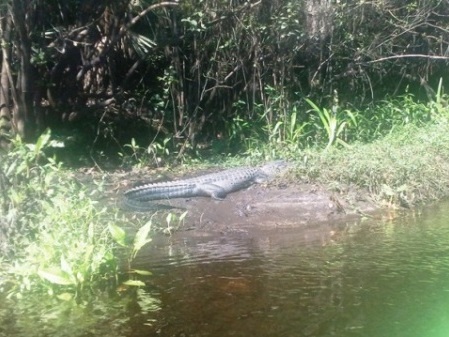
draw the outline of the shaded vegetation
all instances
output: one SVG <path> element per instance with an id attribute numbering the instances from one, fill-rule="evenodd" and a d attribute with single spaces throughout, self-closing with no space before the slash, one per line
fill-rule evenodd
<path id="1" fill-rule="evenodd" d="M 86 160 L 114 157 L 118 151 L 128 153 L 129 149 L 123 146 L 134 138 L 137 144 L 144 147 L 162 144 L 181 160 L 186 152 L 195 155 L 212 143 L 220 143 L 229 152 L 236 153 L 240 151 L 233 143 L 241 141 L 249 130 L 255 128 L 262 134 L 275 128 L 281 122 L 284 126 L 294 120 L 302 124 L 315 122 L 307 112 L 309 105 L 302 99 L 306 97 L 319 106 L 360 111 L 364 118 L 371 119 L 369 106 L 388 97 L 393 99 L 409 90 L 417 99 L 425 101 L 434 96 L 439 78 L 445 74 L 449 41 L 447 34 L 448 4 L 440 1 L 390 1 L 350 2 L 307 1 L 299 2 L 286 0 L 249 2 L 209 0 L 205 1 L 165 1 L 157 3 L 149 0 L 91 1 L 37 1 L 20 0 L 1 2 L 2 71 L 0 101 L 1 130 L 19 134 L 27 140 L 35 138 L 49 126 L 54 134 L 62 136 Z M 285 127 L 275 130 L 284 138 L 291 138 L 291 129 Z"/>

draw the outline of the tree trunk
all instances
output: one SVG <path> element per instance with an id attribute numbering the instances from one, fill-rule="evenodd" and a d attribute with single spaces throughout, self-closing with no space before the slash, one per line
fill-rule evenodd
<path id="1" fill-rule="evenodd" d="M 11 130 L 11 113 L 10 109 L 11 105 L 10 98 L 10 86 L 12 82 L 11 74 L 9 64 L 11 53 L 11 17 L 7 11 L 0 13 L 4 18 L 0 23 L 0 28 L 2 60 L 0 79 L 0 149 L 7 145 L 7 136 Z"/>
<path id="2" fill-rule="evenodd" d="M 13 111 L 13 116 L 14 124 L 19 135 L 26 140 L 32 139 L 35 135 L 35 116 L 33 110 L 33 69 L 31 65 L 31 43 L 27 26 L 25 21 L 27 17 L 25 9 L 25 5 L 29 5 L 30 1 L 26 0 L 14 0 L 12 3 L 12 15 L 16 30 L 17 38 L 17 52 L 20 67 L 18 73 L 16 88 L 17 88 L 17 101 Z"/>

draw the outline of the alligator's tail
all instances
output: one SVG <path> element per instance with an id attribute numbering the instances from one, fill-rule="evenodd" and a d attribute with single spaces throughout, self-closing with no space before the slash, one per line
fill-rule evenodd
<path id="1" fill-rule="evenodd" d="M 176 184 L 170 183 L 170 185 L 164 185 L 163 183 L 150 184 L 139 186 L 131 189 L 125 192 L 125 198 L 130 199 L 134 201 L 142 201 L 159 200 L 177 198 L 190 197 L 194 196 L 195 184 Z"/>
<path id="2" fill-rule="evenodd" d="M 139 212 L 143 212 L 156 211 L 164 209 L 170 209 L 179 208 L 174 206 L 164 204 L 152 203 L 143 201 L 133 200 L 126 197 L 124 197 L 121 201 L 120 207 L 125 210 L 128 211 Z"/>

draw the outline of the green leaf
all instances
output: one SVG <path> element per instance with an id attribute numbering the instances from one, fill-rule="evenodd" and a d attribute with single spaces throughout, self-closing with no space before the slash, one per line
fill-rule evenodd
<path id="1" fill-rule="evenodd" d="M 134 241 L 133 250 L 133 255 L 134 257 L 141 248 L 148 243 L 152 241 L 152 239 L 148 237 L 152 225 L 151 221 L 150 221 L 140 228 L 136 234 Z"/>
<path id="2" fill-rule="evenodd" d="M 277 133 L 279 129 L 283 124 L 283 122 L 279 121 L 278 121 L 274 127 L 270 135 L 270 139 L 271 138 Z"/>
<path id="3" fill-rule="evenodd" d="M 54 268 L 56 269 L 48 270 L 38 270 L 38 275 L 42 278 L 50 282 L 51 283 L 61 285 L 73 285 L 75 284 L 70 276 L 66 273 L 59 269 Z"/>
<path id="4" fill-rule="evenodd" d="M 109 224 L 108 227 L 112 237 L 118 244 L 125 247 L 127 246 L 126 241 L 126 233 L 123 229 L 118 226 L 114 224 Z"/>
<path id="5" fill-rule="evenodd" d="M 166 218 L 167 225 L 169 226 L 171 222 L 173 215 L 172 213 L 169 213 Z"/>
<path id="6" fill-rule="evenodd" d="M 70 265 L 62 255 L 61 257 L 61 261 L 60 263 L 61 267 L 61 271 L 66 274 L 69 275 L 73 275 L 73 273 L 72 269 Z"/>
<path id="7" fill-rule="evenodd" d="M 89 239 L 89 242 L 92 242 L 94 240 L 95 236 L 94 229 L 94 225 L 92 221 L 91 223 L 89 223 L 87 234 Z"/>
<path id="8" fill-rule="evenodd" d="M 180 216 L 179 219 L 180 222 L 183 221 L 188 213 L 188 211 L 183 212 Z"/>
<path id="9" fill-rule="evenodd" d="M 78 272 L 76 276 L 76 278 L 78 281 L 78 283 L 82 283 L 80 284 L 84 283 L 85 279 L 84 275 L 82 273 Z"/>
<path id="10" fill-rule="evenodd" d="M 72 300 L 73 299 L 73 295 L 69 293 L 63 293 L 56 296 L 56 297 L 61 300 L 68 301 Z"/>
<path id="11" fill-rule="evenodd" d="M 44 146 L 45 147 L 47 145 L 50 139 L 51 135 L 50 129 L 47 129 L 38 139 L 34 148 L 34 156 L 37 157 L 40 153 Z"/>

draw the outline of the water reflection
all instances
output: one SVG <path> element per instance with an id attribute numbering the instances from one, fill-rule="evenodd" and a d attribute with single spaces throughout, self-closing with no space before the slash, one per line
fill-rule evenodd
<path id="1" fill-rule="evenodd" d="M 449 337 L 449 212 L 446 203 L 426 210 L 419 216 L 409 215 L 395 221 L 374 221 L 336 226 L 330 225 L 299 230 L 280 230 L 252 233 L 240 232 L 222 235 L 205 235 L 181 233 L 173 237 L 158 237 L 141 254 L 135 268 L 148 269 L 153 272 L 147 287 L 134 297 L 118 296 L 114 298 L 102 299 L 87 306 L 64 308 L 62 304 L 25 303 L 0 306 L 0 336 L 246 336 L 302 336 Z"/>
<path id="2" fill-rule="evenodd" d="M 42 298 L 30 296 L 20 300 L 13 301 L 2 298 L 0 308 L 0 337 L 26 337 L 30 336 L 35 337 L 67 337 L 108 336 L 112 337 L 133 336 L 140 336 L 142 331 L 149 331 L 149 327 L 153 322 L 153 313 L 160 309 L 157 293 L 139 289 L 122 294 L 118 293 L 113 294 L 107 293 L 97 294 L 96 298 L 92 298 L 77 304 L 72 301 L 65 301 L 52 297 L 46 296 Z"/>

